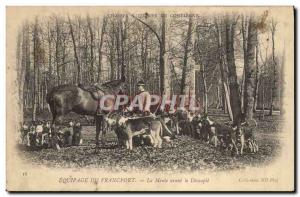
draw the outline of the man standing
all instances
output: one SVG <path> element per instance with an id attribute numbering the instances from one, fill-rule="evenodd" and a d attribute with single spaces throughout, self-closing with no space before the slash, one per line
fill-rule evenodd
<path id="1" fill-rule="evenodd" d="M 150 109 L 151 101 L 151 97 L 149 92 L 145 90 L 145 84 L 142 80 L 137 83 L 138 93 L 140 94 L 136 95 L 136 96 L 133 101 L 133 106 L 132 104 L 129 108 L 129 111 L 133 111 L 144 116 L 146 116 L 150 115 Z M 133 107 L 135 107 L 138 102 L 138 110 L 135 108 Z"/>

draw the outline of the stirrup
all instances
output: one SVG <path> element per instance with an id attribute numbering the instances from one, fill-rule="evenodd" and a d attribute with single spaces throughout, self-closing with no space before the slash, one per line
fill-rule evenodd
<path id="1" fill-rule="evenodd" d="M 103 115 L 100 110 L 97 110 L 96 112 L 96 116 L 99 116 Z"/>

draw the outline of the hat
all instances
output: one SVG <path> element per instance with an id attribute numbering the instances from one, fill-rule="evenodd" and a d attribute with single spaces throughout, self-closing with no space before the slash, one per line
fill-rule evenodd
<path id="1" fill-rule="evenodd" d="M 139 82 L 138 80 L 137 86 L 145 86 L 145 85 L 144 81 L 140 80 Z"/>

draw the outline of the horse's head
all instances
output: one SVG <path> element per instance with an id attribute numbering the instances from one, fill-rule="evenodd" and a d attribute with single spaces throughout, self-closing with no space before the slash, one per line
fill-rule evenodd
<path id="1" fill-rule="evenodd" d="M 127 87 L 125 81 L 121 80 L 123 79 L 117 79 L 119 80 L 114 80 L 107 82 L 101 85 L 103 86 L 113 93 L 115 94 L 119 94 L 120 93 L 125 94 L 127 88 L 125 87 Z"/>

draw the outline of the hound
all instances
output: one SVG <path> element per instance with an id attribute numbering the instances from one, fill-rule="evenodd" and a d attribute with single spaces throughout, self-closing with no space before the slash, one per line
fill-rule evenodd
<path id="1" fill-rule="evenodd" d="M 161 148 L 162 146 L 162 141 L 161 137 L 162 133 L 162 125 L 160 121 L 154 119 L 156 118 L 148 116 L 146 117 L 139 117 L 131 118 L 125 117 L 119 114 L 110 114 L 104 118 L 107 123 L 111 126 L 115 128 L 116 133 L 118 137 L 119 143 L 124 144 L 125 144 L 127 149 L 132 150 L 133 148 L 132 138 L 138 135 L 147 134 L 147 128 L 149 128 L 150 132 L 149 132 L 152 139 L 152 143 L 153 147 Z"/>

